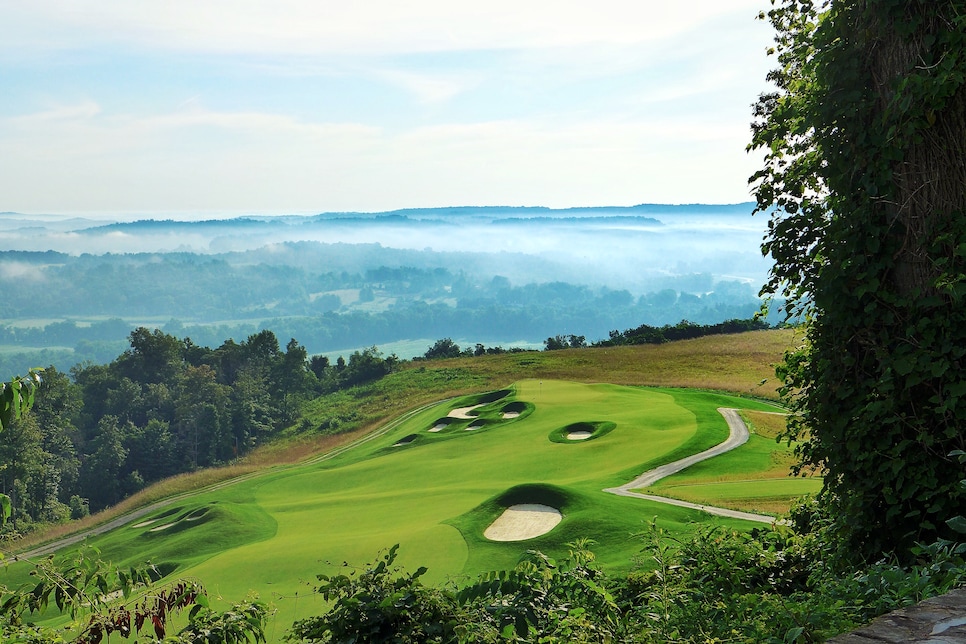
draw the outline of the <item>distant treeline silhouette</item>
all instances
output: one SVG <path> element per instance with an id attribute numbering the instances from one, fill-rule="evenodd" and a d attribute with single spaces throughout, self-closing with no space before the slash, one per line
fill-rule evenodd
<path id="1" fill-rule="evenodd" d="M 714 324 L 701 325 L 685 320 L 673 325 L 665 325 L 661 327 L 655 327 L 644 324 L 636 328 L 626 330 L 622 332 L 616 330 L 610 331 L 608 339 L 595 342 L 591 346 L 597 347 L 650 344 L 659 344 L 672 341 L 696 338 L 710 335 L 739 333 L 770 328 L 770 324 L 759 318 L 733 319 Z"/>

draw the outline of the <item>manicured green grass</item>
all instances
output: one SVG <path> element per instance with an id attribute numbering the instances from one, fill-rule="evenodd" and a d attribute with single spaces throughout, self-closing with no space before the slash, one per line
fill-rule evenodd
<path id="1" fill-rule="evenodd" d="M 730 391 L 748 396 L 774 397 L 774 381 L 759 385 L 792 337 L 789 332 L 768 332 L 643 347 L 529 353 L 411 364 L 375 383 L 313 401 L 306 411 L 315 424 L 335 417 L 349 433 L 339 436 L 298 436 L 255 455 L 245 468 L 247 478 L 226 487 L 179 499 L 171 506 L 90 541 L 109 559 L 122 564 L 148 559 L 179 575 L 202 579 L 215 599 L 240 600 L 252 590 L 276 606 L 275 637 L 281 637 L 292 620 L 316 613 L 323 607 L 309 587 L 316 574 L 337 572 L 344 561 L 357 566 L 373 560 L 379 550 L 400 542 L 399 563 L 408 568 L 428 565 L 430 583 L 513 565 L 524 551 L 534 547 L 557 557 L 566 553 L 568 543 L 589 536 L 600 562 L 611 571 L 627 570 L 643 545 L 637 537 L 653 521 L 679 535 L 712 521 L 747 529 L 748 523 L 709 518 L 705 513 L 603 493 L 646 470 L 722 442 L 729 430 L 717 407 L 738 407 L 763 430 L 774 415 L 775 405 L 708 390 Z M 513 501 L 539 502 L 548 498 L 563 511 L 564 519 L 551 533 L 524 542 L 496 543 L 483 538 L 483 530 Z M 720 485 L 773 476 L 779 446 L 760 436 L 708 471 Z M 727 495 L 697 479 L 682 480 L 696 500 L 713 503 Z M 561 439 L 574 424 L 593 430 L 590 441 Z M 0 582 L 10 585 L 25 573 L 23 564 L 0 573 Z M 466 419 L 448 417 L 450 410 L 479 404 Z M 641 388 L 640 384 L 703 388 Z M 748 491 L 736 488 L 731 497 L 748 497 Z"/>
<path id="2" fill-rule="evenodd" d="M 798 498 L 817 493 L 823 484 L 820 476 L 790 477 L 790 469 L 795 460 L 792 446 L 776 440 L 784 426 L 784 416 L 777 413 L 746 410 L 742 414 L 752 433 L 747 444 L 736 450 L 697 464 L 648 488 L 647 492 L 683 500 L 754 512 L 777 514 L 785 513 Z"/>
<path id="3" fill-rule="evenodd" d="M 564 555 L 569 543 L 584 537 L 594 539 L 600 562 L 609 570 L 628 570 L 642 545 L 633 535 L 644 532 L 652 519 L 674 533 L 686 532 L 711 519 L 703 513 L 604 493 L 602 489 L 620 484 L 650 468 L 722 441 L 728 427 L 716 408 L 726 406 L 765 411 L 776 409 L 771 404 L 714 393 L 526 378 L 503 390 L 453 398 L 418 410 L 383 433 L 334 456 L 267 471 L 233 485 L 187 499 L 92 540 L 105 558 L 124 565 L 147 559 L 164 566 L 164 570 L 201 579 L 216 596 L 238 601 L 252 591 L 277 604 L 282 625 L 322 607 L 308 586 L 315 574 L 336 572 L 344 561 L 358 566 L 373 559 L 381 548 L 401 543 L 399 563 L 407 567 L 428 566 L 430 583 L 512 566 L 527 549 L 536 548 L 555 556 Z M 496 543 L 483 538 L 483 531 L 508 505 L 520 502 L 544 502 L 558 507 L 565 515 L 560 525 L 547 534 L 524 542 Z M 575 425 L 590 427 L 597 433 L 588 441 L 561 440 L 562 430 Z M 749 477 L 759 464 L 757 451 L 740 459 L 736 470 Z M 453 418 L 450 411 L 476 405 L 467 418 Z M 749 524 L 714 519 L 737 527 Z"/>

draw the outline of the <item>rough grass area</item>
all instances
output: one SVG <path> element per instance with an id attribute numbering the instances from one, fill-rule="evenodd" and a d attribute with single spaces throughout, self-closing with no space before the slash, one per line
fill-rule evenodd
<path id="1" fill-rule="evenodd" d="M 790 470 L 795 461 L 793 446 L 778 442 L 777 438 L 784 429 L 786 416 L 780 413 L 758 411 L 745 409 L 740 412 L 752 434 L 747 444 L 736 450 L 693 466 L 648 488 L 647 492 L 679 499 L 746 511 L 779 514 L 786 512 L 798 498 L 817 493 L 822 487 L 822 478 L 817 476 L 791 477 Z"/>

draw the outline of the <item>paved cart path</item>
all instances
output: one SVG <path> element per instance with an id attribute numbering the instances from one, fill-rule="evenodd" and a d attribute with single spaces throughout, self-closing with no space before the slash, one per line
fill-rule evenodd
<path id="1" fill-rule="evenodd" d="M 747 442 L 749 438 L 749 430 L 735 408 L 717 408 L 725 419 L 729 428 L 729 436 L 725 441 L 713 447 L 701 452 L 647 471 L 631 481 L 618 487 L 603 490 L 621 496 L 637 498 L 703 511 L 713 515 L 771 524 L 777 521 L 775 517 L 692 503 L 671 498 L 641 493 L 633 490 L 647 487 L 666 477 L 681 471 L 694 464 L 728 452 Z"/>
<path id="2" fill-rule="evenodd" d="M 770 524 L 776 521 L 774 517 L 697 504 L 670 498 L 636 492 L 634 489 L 644 488 L 693 464 L 724 453 L 744 444 L 749 439 L 749 431 L 735 409 L 718 408 L 726 420 L 730 429 L 728 439 L 720 444 L 707 450 L 648 471 L 622 486 L 604 490 L 621 496 L 647 499 L 653 501 L 703 511 L 709 514 Z M 261 470 L 227 480 L 206 488 L 182 494 L 159 501 L 125 514 L 92 528 L 21 553 L 7 555 L 11 560 L 30 559 L 47 555 L 80 542 L 89 537 L 123 526 L 173 503 L 198 494 L 236 483 L 245 479 L 262 474 L 266 470 Z M 440 401 L 411 410 L 390 422 L 378 430 L 338 448 L 302 462 L 297 465 L 330 459 L 358 445 L 383 435 L 414 415 Z"/>

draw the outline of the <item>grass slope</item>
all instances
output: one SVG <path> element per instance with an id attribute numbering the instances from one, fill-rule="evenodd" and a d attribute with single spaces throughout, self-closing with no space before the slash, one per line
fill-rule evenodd
<path id="1" fill-rule="evenodd" d="M 748 443 L 737 450 L 697 464 L 642 491 L 688 501 L 747 511 L 777 514 L 786 512 L 794 501 L 806 495 L 816 494 L 822 487 L 822 478 L 817 476 L 789 477 L 789 471 L 795 460 L 792 447 L 786 443 L 776 444 L 776 439 L 784 428 L 785 415 L 745 409 L 741 414 L 752 432 Z"/>
<path id="2" fill-rule="evenodd" d="M 345 561 L 356 565 L 372 560 L 378 549 L 401 543 L 400 561 L 405 567 L 429 566 L 431 582 L 513 565 L 521 553 L 532 547 L 559 556 L 569 542 L 582 537 L 594 538 L 600 561 L 610 570 L 626 570 L 640 548 L 635 537 L 653 519 L 673 532 L 685 532 L 710 519 L 703 513 L 602 493 L 647 469 L 716 444 L 725 438 L 728 428 L 716 407 L 739 407 L 748 413 L 776 411 L 774 405 L 720 393 L 673 388 L 653 389 L 600 382 L 610 380 L 632 384 L 691 385 L 772 396 L 775 388 L 759 386 L 790 338 L 787 332 L 718 337 L 720 356 L 705 339 L 672 345 L 518 354 L 414 365 L 375 384 L 313 403 L 311 412 L 319 417 L 352 416 L 364 427 L 408 407 L 415 409 L 353 447 L 296 463 L 266 468 L 234 484 L 180 499 L 173 505 L 89 541 L 107 558 L 121 564 L 147 559 L 163 565 L 164 571 L 201 578 L 214 596 L 236 601 L 252 590 L 278 607 L 279 636 L 291 621 L 322 609 L 307 585 L 318 573 L 332 573 Z M 564 520 L 551 533 L 525 542 L 497 543 L 483 539 L 482 532 L 510 503 L 548 501 L 563 510 Z M 748 479 L 769 468 L 752 442 L 748 454 L 707 474 L 720 477 L 722 471 Z M 578 423 L 595 429 L 590 441 L 561 441 L 562 430 Z M 0 583 L 12 585 L 25 574 L 25 567 L 17 563 L 0 575 Z M 440 398 L 471 389 L 478 392 L 419 407 L 429 395 Z M 452 418 L 451 410 L 475 405 L 469 418 Z M 761 347 L 770 347 L 770 362 L 762 359 Z M 562 374 L 585 382 L 555 379 Z M 710 490 L 704 500 L 721 493 Z"/>

